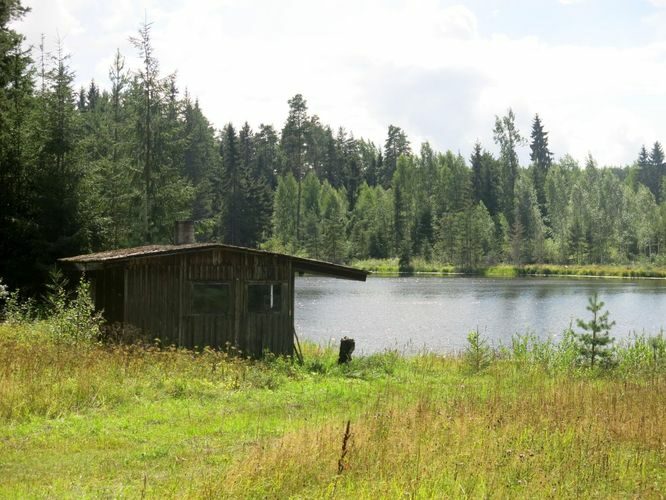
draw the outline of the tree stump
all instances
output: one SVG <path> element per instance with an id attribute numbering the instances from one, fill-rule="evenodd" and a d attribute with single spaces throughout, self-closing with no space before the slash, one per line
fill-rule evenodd
<path id="1" fill-rule="evenodd" d="M 352 358 L 352 354 L 355 348 L 355 343 L 354 339 L 346 337 L 341 338 L 339 355 L 338 364 L 348 363 Z"/>

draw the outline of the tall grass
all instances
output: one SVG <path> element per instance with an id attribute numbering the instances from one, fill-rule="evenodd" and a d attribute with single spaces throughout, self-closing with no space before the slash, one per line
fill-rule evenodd
<path id="1" fill-rule="evenodd" d="M 629 384 L 613 380 L 600 383 L 566 378 L 561 380 L 531 379 L 509 392 L 498 379 L 506 374 L 501 370 L 488 376 L 488 380 L 459 385 L 453 388 L 421 387 L 415 401 L 406 406 L 383 395 L 377 397 L 362 415 L 350 423 L 351 440 L 342 473 L 336 475 L 336 462 L 340 455 L 340 441 L 345 431 L 344 422 L 338 421 L 319 427 L 291 432 L 256 448 L 236 461 L 222 477 L 211 481 L 204 490 L 231 496 L 270 497 L 326 497 L 336 493 L 346 498 L 526 497 L 634 496 L 659 498 L 666 483 L 666 471 L 663 466 L 666 431 L 663 413 L 666 384 L 663 378 L 647 384 Z"/>
<path id="2" fill-rule="evenodd" d="M 97 497 L 340 497 L 344 498 L 411 497 L 578 497 L 609 496 L 658 498 L 666 489 L 666 341 L 663 335 L 651 338 L 635 336 L 615 346 L 607 370 L 582 364 L 575 336 L 568 330 L 559 342 L 538 340 L 534 335 L 516 335 L 508 345 L 491 350 L 480 336 L 470 336 L 470 350 L 459 355 L 422 354 L 408 358 L 395 351 L 354 358 L 348 365 L 338 365 L 335 349 L 305 344 L 305 363 L 269 356 L 259 362 L 211 349 L 196 352 L 167 346 L 101 343 L 94 335 L 63 335 L 61 331 L 66 314 L 39 319 L 17 318 L 0 326 L 0 497 L 72 496 Z"/>
<path id="3" fill-rule="evenodd" d="M 378 274 L 399 274 L 400 271 L 398 258 L 390 259 L 372 259 L 356 260 L 351 263 L 352 266 Z M 415 258 L 410 261 L 411 273 L 451 274 L 457 272 L 454 266 L 446 263 L 426 260 L 422 258 Z"/>

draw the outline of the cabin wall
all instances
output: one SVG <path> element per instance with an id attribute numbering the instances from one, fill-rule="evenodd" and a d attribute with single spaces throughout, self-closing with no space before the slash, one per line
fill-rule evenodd
<path id="1" fill-rule="evenodd" d="M 124 292 L 123 316 L 126 324 L 138 328 L 144 336 L 160 339 L 162 345 L 178 345 L 190 348 L 209 346 L 220 348 L 234 346 L 245 354 L 257 357 L 267 350 L 276 354 L 293 355 L 293 324 L 294 294 L 290 259 L 286 256 L 254 254 L 217 249 L 210 250 L 156 257 L 134 258 L 126 262 L 123 270 Z M 193 288 L 196 283 L 229 283 L 231 294 L 230 310 L 216 314 L 200 314 L 193 310 Z M 281 311 L 259 312 L 248 312 L 248 284 L 281 283 Z"/>
<path id="2" fill-rule="evenodd" d="M 122 268 L 117 267 L 114 267 L 103 270 L 89 272 L 88 276 L 92 285 L 92 293 L 96 309 L 99 311 L 103 311 L 105 320 L 110 324 L 121 323 L 124 321 L 124 272 Z"/>

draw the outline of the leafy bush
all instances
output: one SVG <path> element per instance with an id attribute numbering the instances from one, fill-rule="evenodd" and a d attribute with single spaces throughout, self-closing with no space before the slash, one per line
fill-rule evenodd
<path id="1" fill-rule="evenodd" d="M 37 311 L 34 300 L 30 298 L 26 299 L 21 298 L 19 290 L 15 290 L 10 292 L 8 287 L 0 280 L 0 304 L 2 304 L 0 311 L 0 319 L 15 325 L 27 323 L 35 320 L 37 316 Z"/>
<path id="2" fill-rule="evenodd" d="M 60 271 L 53 271 L 51 275 L 51 283 L 47 286 L 48 290 L 45 300 L 46 306 L 47 322 L 51 335 L 54 340 L 73 343 L 94 341 L 99 339 L 102 321 L 101 314 L 95 311 L 94 303 L 91 295 L 90 284 L 82 276 L 72 297 L 67 292 L 68 283 Z"/>

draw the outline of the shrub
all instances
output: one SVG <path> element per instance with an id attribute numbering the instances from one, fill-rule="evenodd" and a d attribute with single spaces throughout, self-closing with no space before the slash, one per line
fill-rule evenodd
<path id="1" fill-rule="evenodd" d="M 67 292 L 68 283 L 60 271 L 52 271 L 51 276 L 51 282 L 47 287 L 48 291 L 45 298 L 48 329 L 53 340 L 68 342 L 89 342 L 99 339 L 102 321 L 101 314 L 95 311 L 90 289 L 90 285 L 82 276 L 72 297 Z"/>
<path id="2" fill-rule="evenodd" d="M 21 300 L 19 289 L 10 292 L 7 285 L 3 283 L 0 277 L 0 303 L 2 307 L 0 310 L 0 319 L 12 324 L 23 324 L 32 321 L 36 318 L 36 309 L 34 301 L 30 299 Z"/>

